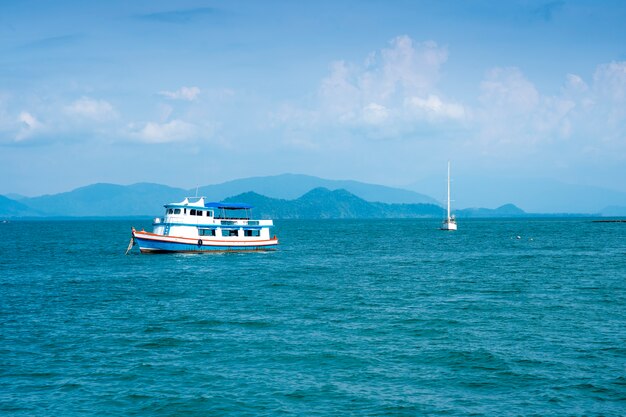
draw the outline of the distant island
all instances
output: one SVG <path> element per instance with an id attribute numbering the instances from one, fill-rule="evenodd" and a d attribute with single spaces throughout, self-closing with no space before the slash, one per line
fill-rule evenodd
<path id="1" fill-rule="evenodd" d="M 142 183 L 127 185 L 105 184 L 94 184 L 63 193 L 36 197 L 0 196 L 0 218 L 42 218 L 59 217 L 66 218 L 99 217 L 161 216 L 164 203 L 179 201 L 189 196 L 202 195 L 213 201 L 245 202 L 254 206 L 255 217 L 278 219 L 346 219 L 369 218 L 443 218 L 443 209 L 441 204 L 429 196 L 408 190 L 354 181 L 335 181 L 304 175 L 285 174 L 276 176 L 249 178 L 188 190 L 158 184 Z M 589 216 L 569 213 L 553 214 L 528 213 L 513 204 L 506 204 L 497 208 L 469 208 L 453 210 L 457 218 Z"/>
<path id="2" fill-rule="evenodd" d="M 230 202 L 245 202 L 254 206 L 256 215 L 262 218 L 285 219 L 346 219 L 369 218 L 440 218 L 444 212 L 441 206 L 434 204 L 392 204 L 376 202 L 369 202 L 343 189 L 331 190 L 319 187 L 312 190 L 297 199 L 289 200 L 271 198 L 252 192 L 248 192 L 225 199 Z"/>

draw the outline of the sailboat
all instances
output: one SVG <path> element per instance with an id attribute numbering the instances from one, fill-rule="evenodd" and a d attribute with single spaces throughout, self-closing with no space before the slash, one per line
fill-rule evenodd
<path id="1" fill-rule="evenodd" d="M 455 217 L 450 212 L 450 163 L 448 160 L 448 167 L 447 190 L 447 208 L 446 217 L 441 227 L 441 230 L 446 230 L 453 231 L 457 230 L 457 225 Z"/>

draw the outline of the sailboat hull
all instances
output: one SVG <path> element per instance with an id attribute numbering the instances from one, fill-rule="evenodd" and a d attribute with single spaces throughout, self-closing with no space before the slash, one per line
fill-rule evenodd
<path id="1" fill-rule="evenodd" d="M 441 230 L 457 231 L 457 224 L 453 222 L 444 222 L 442 225 Z"/>

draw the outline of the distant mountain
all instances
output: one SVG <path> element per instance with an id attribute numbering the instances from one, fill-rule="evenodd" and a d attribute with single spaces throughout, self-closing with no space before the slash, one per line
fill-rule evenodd
<path id="1" fill-rule="evenodd" d="M 540 178 L 530 179 L 511 178 L 506 176 L 472 176 L 456 175 L 453 171 L 451 189 L 454 208 L 475 207 L 496 207 L 510 202 L 530 213 L 601 213 L 607 206 L 619 206 L 626 207 L 626 192 L 598 187 L 568 184 L 553 180 Z M 406 186 L 406 188 L 426 193 L 436 198 L 445 199 L 446 185 L 445 171 L 440 178 L 427 178 Z"/>
<path id="2" fill-rule="evenodd" d="M 252 192 L 245 193 L 225 199 L 230 202 L 245 202 L 254 206 L 254 217 L 280 219 L 343 219 L 366 218 L 442 218 L 443 210 L 440 206 L 432 204 L 392 204 L 369 202 L 343 189 L 331 190 L 319 187 L 310 191 L 299 198 L 291 200 L 271 198 Z"/>
<path id="3" fill-rule="evenodd" d="M 484 218 L 507 217 L 524 217 L 529 215 L 521 209 L 512 204 L 506 204 L 495 209 L 479 208 L 469 208 L 454 211 L 457 218 Z"/>
<path id="4" fill-rule="evenodd" d="M 76 189 L 72 191 L 58 194 L 22 199 L 21 203 L 45 215 L 56 216 L 126 216 L 156 214 L 160 213 L 164 203 L 181 200 L 189 193 L 183 189 L 175 188 L 162 185 L 146 183 L 140 183 L 127 186 L 108 184 L 96 184 Z"/>
<path id="5" fill-rule="evenodd" d="M 23 195 L 15 193 L 8 193 L 10 194 L 5 194 L 4 196 L 10 199 L 15 201 L 19 201 L 27 197 Z"/>
<path id="6" fill-rule="evenodd" d="M 307 175 L 293 174 L 284 174 L 275 176 L 256 177 L 234 180 L 219 184 L 200 187 L 198 191 L 199 195 L 203 195 L 215 200 L 221 200 L 227 197 L 251 191 L 270 197 L 289 200 L 298 198 L 314 188 L 325 188 L 331 190 L 343 189 L 366 201 L 373 202 L 417 204 L 437 204 L 436 200 L 426 195 L 414 191 L 348 180 L 329 180 Z"/>
<path id="7" fill-rule="evenodd" d="M 350 181 L 332 181 L 304 175 L 286 174 L 272 177 L 250 178 L 204 187 L 198 190 L 198 195 L 203 195 L 214 201 L 224 200 L 229 196 L 237 195 L 242 201 L 262 208 L 261 212 L 275 218 L 356 218 L 441 217 L 443 209 L 430 198 L 421 194 L 399 189 Z M 23 197 L 19 202 L 5 197 L 0 202 L 0 216 L 9 217 L 48 216 L 86 217 L 102 216 L 149 216 L 161 215 L 163 204 L 182 200 L 186 196 L 195 195 L 197 191 L 148 183 L 139 183 L 134 185 L 95 184 L 58 194 L 35 197 Z M 512 204 L 493 209 L 472 209 L 456 210 L 457 217 L 507 217 L 532 216 Z M 606 213 L 622 213 L 623 205 L 607 209 Z M 332 187 L 307 187 L 318 182 L 329 183 Z M 346 184 L 354 190 L 338 188 L 339 184 Z M 300 194 L 295 194 L 299 190 L 305 190 Z M 286 197 L 275 197 L 280 194 Z"/>
<path id="8" fill-rule="evenodd" d="M 600 214 L 603 216 L 610 217 L 626 217 L 626 206 L 608 206 L 602 210 Z"/>
<path id="9" fill-rule="evenodd" d="M 220 184 L 201 187 L 197 190 L 189 190 L 148 183 L 140 183 L 126 186 L 102 183 L 81 187 L 65 193 L 35 197 L 22 197 L 20 202 L 35 212 L 47 216 L 114 216 L 157 215 L 161 213 L 163 204 L 181 200 L 187 196 L 199 195 L 206 196 L 209 200 L 220 201 L 230 196 L 248 192 L 253 192 L 273 198 L 284 199 L 295 199 L 324 184 L 331 189 L 348 188 L 350 192 L 365 200 L 389 203 L 436 203 L 430 197 L 411 191 L 353 181 L 334 181 L 303 175 L 284 174 L 276 176 L 241 179 Z"/>
<path id="10" fill-rule="evenodd" d="M 0 217 L 9 217 L 32 216 L 36 216 L 41 215 L 41 213 L 17 201 L 11 199 L 4 196 L 0 195 Z"/>

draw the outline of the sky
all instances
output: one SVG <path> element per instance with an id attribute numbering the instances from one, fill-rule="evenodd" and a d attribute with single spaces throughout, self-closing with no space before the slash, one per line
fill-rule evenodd
<path id="1" fill-rule="evenodd" d="M 293 1 L 16 1 L 0 0 L 0 194 L 16 193 L 28 196 L 62 192 L 97 182 L 124 184 L 151 182 L 189 189 L 244 177 L 295 173 L 400 186 L 446 175 L 446 161 L 451 160 L 454 176 L 541 178 L 626 192 L 626 3 L 622 1 L 421 1 L 383 0 L 297 2 Z"/>

